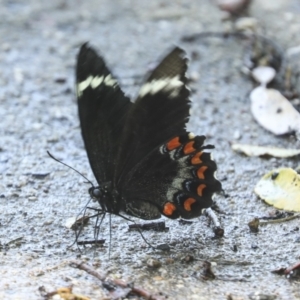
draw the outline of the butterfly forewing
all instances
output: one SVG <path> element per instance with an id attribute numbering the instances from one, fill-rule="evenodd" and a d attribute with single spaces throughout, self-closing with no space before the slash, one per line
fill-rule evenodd
<path id="1" fill-rule="evenodd" d="M 127 117 L 118 155 L 118 161 L 114 180 L 118 183 L 126 180 L 127 175 L 154 151 L 161 145 L 169 139 L 174 136 L 185 132 L 185 125 L 188 120 L 190 104 L 189 98 L 189 92 L 186 86 L 186 79 L 185 74 L 187 67 L 187 62 L 184 51 L 178 48 L 176 48 L 169 53 L 155 69 L 141 88 L 138 96 Z"/>
<path id="2" fill-rule="evenodd" d="M 85 43 L 81 48 L 78 58 L 76 73 L 77 85 L 77 91 L 79 115 L 83 137 L 90 164 L 98 183 L 108 182 L 112 180 L 115 167 L 117 153 L 123 129 L 128 111 L 132 104 L 121 90 L 116 80 L 106 66 L 102 58 L 91 48 Z"/>

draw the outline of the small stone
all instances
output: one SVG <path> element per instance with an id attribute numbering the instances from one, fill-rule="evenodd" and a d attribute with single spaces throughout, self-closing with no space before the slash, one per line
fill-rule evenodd
<path id="1" fill-rule="evenodd" d="M 271 67 L 267 66 L 258 66 L 252 70 L 252 75 L 255 80 L 265 86 L 273 80 L 276 74 L 276 70 Z"/>
<path id="2" fill-rule="evenodd" d="M 31 196 L 27 198 L 29 199 L 27 200 L 32 201 L 36 201 L 39 199 L 35 196 Z"/>
<path id="3" fill-rule="evenodd" d="M 239 19 L 238 19 L 235 24 L 235 27 L 237 31 L 243 31 L 247 30 L 256 31 L 257 27 L 258 27 L 258 23 L 257 19 L 249 17 L 244 17 Z"/>
<path id="4" fill-rule="evenodd" d="M 32 129 L 37 130 L 41 130 L 43 126 L 43 124 L 42 123 L 38 123 L 36 122 L 32 124 Z"/>
<path id="5" fill-rule="evenodd" d="M 2 50 L 5 51 L 9 51 L 11 49 L 11 45 L 8 43 L 3 43 L 1 46 Z"/>
<path id="6" fill-rule="evenodd" d="M 166 258 L 165 263 L 168 264 L 172 264 L 176 261 L 172 258 Z M 299 238 L 299 243 L 300 241 L 300 236 Z"/>
<path id="7" fill-rule="evenodd" d="M 53 223 L 53 219 L 50 219 L 46 220 L 43 224 L 43 226 L 47 226 L 52 224 Z"/>
<path id="8" fill-rule="evenodd" d="M 249 228 L 251 232 L 256 233 L 259 231 L 259 226 L 260 222 L 258 218 L 254 218 L 253 220 L 248 223 Z"/>
<path id="9" fill-rule="evenodd" d="M 238 140 L 241 138 L 241 134 L 239 130 L 235 130 L 235 131 L 233 135 L 233 139 Z"/>
<path id="10" fill-rule="evenodd" d="M 164 279 L 160 276 L 156 276 L 152 278 L 154 279 L 152 280 L 159 281 L 163 280 Z"/>
<path id="11" fill-rule="evenodd" d="M 185 256 L 180 260 L 184 263 L 189 263 L 193 261 L 194 261 L 194 257 L 191 255 L 187 255 Z"/>
<path id="12" fill-rule="evenodd" d="M 189 77 L 192 82 L 197 82 L 199 80 L 200 76 L 198 72 L 197 71 L 193 71 L 190 75 Z"/>
<path id="13" fill-rule="evenodd" d="M 21 188 L 25 186 L 25 184 L 26 186 L 28 182 L 28 178 L 24 176 L 23 178 L 23 176 L 19 178 L 18 182 L 13 185 L 17 188 Z"/>
<path id="14" fill-rule="evenodd" d="M 251 0 L 217 0 L 217 4 L 220 9 L 228 12 L 232 14 L 238 14 L 247 8 L 248 5 L 250 4 Z"/>
<path id="15" fill-rule="evenodd" d="M 286 54 L 286 56 L 290 57 L 295 55 L 299 55 L 300 53 L 300 45 L 293 47 L 287 49 Z"/>
<path id="16" fill-rule="evenodd" d="M 249 299 L 252 300 L 274 300 L 278 297 L 276 295 L 266 294 L 265 294 L 258 292 L 254 292 L 256 293 L 252 293 L 249 295 Z"/>
<path id="17" fill-rule="evenodd" d="M 147 260 L 147 267 L 152 268 L 160 268 L 161 266 L 161 262 L 155 259 L 153 259 L 151 258 Z"/>
<path id="18" fill-rule="evenodd" d="M 35 189 L 30 189 L 27 191 L 27 195 L 28 197 L 37 196 L 38 191 Z"/>
<path id="19" fill-rule="evenodd" d="M 57 83 L 62 84 L 66 82 L 67 80 L 67 78 L 63 75 L 56 75 L 54 78 L 54 82 Z"/>

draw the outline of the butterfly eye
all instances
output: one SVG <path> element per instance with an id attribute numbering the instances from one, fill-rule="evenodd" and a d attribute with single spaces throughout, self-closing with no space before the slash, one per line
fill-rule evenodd
<path id="1" fill-rule="evenodd" d="M 102 193 L 99 187 L 92 187 L 89 189 L 89 193 L 92 198 L 97 200 L 101 198 L 102 194 Z"/>

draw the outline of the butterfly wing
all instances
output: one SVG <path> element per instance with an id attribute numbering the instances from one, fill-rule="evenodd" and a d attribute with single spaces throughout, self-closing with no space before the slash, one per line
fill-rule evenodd
<path id="1" fill-rule="evenodd" d="M 221 183 L 213 176 L 217 166 L 205 150 L 213 147 L 209 145 L 203 146 L 205 136 L 192 136 L 186 132 L 185 125 L 188 120 L 190 104 L 185 74 L 187 67 L 187 63 L 184 52 L 178 48 L 174 48 L 156 68 L 141 89 L 138 97 L 128 114 L 118 156 L 115 178 L 118 190 L 126 204 L 126 212 L 137 217 L 145 219 L 152 219 L 159 218 L 162 214 L 171 218 L 183 217 L 188 219 L 200 216 L 202 208 L 211 206 L 213 193 L 221 189 Z"/>
<path id="2" fill-rule="evenodd" d="M 184 51 L 179 48 L 176 48 L 168 54 L 156 68 L 141 88 L 138 97 L 129 113 L 125 126 L 119 153 L 115 180 L 118 182 L 122 181 L 126 175 L 154 149 L 161 145 L 173 136 L 181 134 L 185 132 L 185 125 L 188 120 L 189 116 L 190 101 L 188 100 L 189 92 L 186 86 L 186 80 L 185 73 L 187 68 L 187 64 Z"/>
<path id="3" fill-rule="evenodd" d="M 123 129 L 128 111 L 132 104 L 129 99 L 124 94 L 120 88 L 116 80 L 106 66 L 104 60 L 91 48 L 85 43 L 81 48 L 78 57 L 76 72 L 78 105 L 80 122 L 81 126 L 83 139 L 92 170 L 99 184 L 113 180 L 113 174 L 115 166 L 117 153 Z"/>
<path id="4" fill-rule="evenodd" d="M 176 136 L 147 155 L 126 177 L 120 189 L 125 202 L 126 212 L 134 216 L 145 219 L 154 219 L 159 218 L 161 214 L 173 219 L 180 217 L 187 219 L 198 217 L 201 213 L 203 209 L 211 206 L 213 194 L 221 190 L 221 183 L 215 178 L 216 164 L 212 159 L 210 153 L 205 150 L 214 147 L 210 145 L 204 145 L 205 136 L 200 136 L 192 137 L 190 134 L 186 133 L 180 136 Z"/>

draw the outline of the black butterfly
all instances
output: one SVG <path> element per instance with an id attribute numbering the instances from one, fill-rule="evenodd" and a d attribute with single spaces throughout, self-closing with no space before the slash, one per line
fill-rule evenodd
<path id="1" fill-rule="evenodd" d="M 187 60 L 184 51 L 179 48 L 173 49 L 162 61 L 151 74 L 140 90 L 136 100 L 133 104 L 123 93 L 116 80 L 106 66 L 104 61 L 89 45 L 85 44 L 81 48 L 78 56 L 77 71 L 77 90 L 79 114 L 83 138 L 91 167 L 98 182 L 99 186 L 90 188 L 90 195 L 99 202 L 102 211 L 118 215 L 123 212 L 135 217 L 148 220 L 160 218 L 162 215 L 174 219 L 181 217 L 187 219 L 198 217 L 202 209 L 211 206 L 213 193 L 221 190 L 221 183 L 213 176 L 217 168 L 209 153 L 202 150 L 215 148 L 211 145 L 203 145 L 206 136 L 194 136 L 185 130 L 185 125 L 189 118 L 190 103 L 185 74 L 187 67 Z"/>

